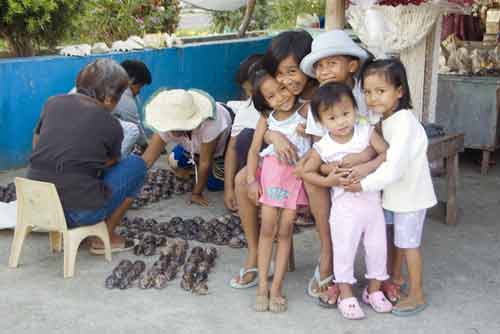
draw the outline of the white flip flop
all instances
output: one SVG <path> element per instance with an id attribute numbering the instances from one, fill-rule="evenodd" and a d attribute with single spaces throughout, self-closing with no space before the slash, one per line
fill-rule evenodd
<path id="1" fill-rule="evenodd" d="M 306 294 L 311 297 L 316 299 L 320 296 L 321 292 L 314 292 L 313 289 L 313 285 L 316 281 L 318 285 L 318 290 L 321 290 L 321 288 L 331 282 L 333 278 L 333 275 L 331 275 L 322 280 L 320 280 L 320 278 L 319 265 L 317 265 L 313 276 L 309 281 L 308 285 L 306 289 Z"/>
<path id="2" fill-rule="evenodd" d="M 254 267 L 255 268 L 244 269 L 246 268 L 241 268 L 239 274 L 239 279 L 233 278 L 231 279 L 230 283 L 230 287 L 234 288 L 235 289 L 244 289 L 253 287 L 257 285 L 258 283 L 258 278 L 257 274 L 258 270 Z M 253 280 L 245 284 L 238 283 L 244 278 L 242 277 L 248 273 L 254 273 L 256 274 Z"/>

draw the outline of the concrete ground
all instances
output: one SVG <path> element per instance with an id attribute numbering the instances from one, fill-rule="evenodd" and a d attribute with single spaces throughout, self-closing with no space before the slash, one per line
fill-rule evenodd
<path id="1" fill-rule="evenodd" d="M 178 278 L 163 290 L 141 290 L 135 287 L 124 291 L 104 289 L 104 279 L 119 261 L 126 258 L 137 259 L 131 252 L 113 255 L 112 263 L 105 262 L 104 258 L 92 256 L 83 248 L 78 254 L 75 278 L 64 280 L 62 254 L 49 253 L 47 234 L 33 233 L 25 243 L 19 269 L 7 269 L 7 263 L 13 231 L 0 231 L 0 297 L 1 333 L 158 333 L 262 333 L 266 332 L 291 333 L 399 333 L 500 334 L 500 229 L 498 223 L 499 207 L 500 166 L 495 166 L 487 176 L 480 177 L 478 166 L 468 157 L 462 157 L 459 193 L 460 219 L 458 226 L 446 226 L 435 217 L 428 219 L 423 242 L 425 289 L 430 305 L 426 311 L 417 316 L 409 318 L 398 318 L 391 315 L 378 315 L 364 306 L 368 318 L 359 322 L 343 320 L 337 310 L 326 310 L 319 307 L 303 292 L 313 271 L 318 255 L 318 239 L 313 228 L 295 236 L 296 271 L 286 276 L 285 290 L 289 300 L 289 311 L 283 314 L 257 313 L 252 310 L 256 288 L 236 291 L 227 286 L 230 278 L 237 273 L 244 259 L 245 251 L 219 246 L 220 254 L 214 273 L 209 276 L 210 296 L 195 296 L 180 289 Z M 222 193 L 210 194 L 211 208 L 185 207 L 184 198 L 176 198 L 153 205 L 139 211 L 129 211 L 130 216 L 138 215 L 165 220 L 175 215 L 186 217 L 201 215 L 205 217 L 223 214 Z M 23 170 L 0 174 L 0 185 L 10 182 L 14 175 L 23 175 Z M 439 197 L 444 198 L 442 180 L 435 179 Z M 361 260 L 357 267 L 357 276 L 362 278 L 363 270 Z M 155 259 L 144 259 L 150 263 Z"/>

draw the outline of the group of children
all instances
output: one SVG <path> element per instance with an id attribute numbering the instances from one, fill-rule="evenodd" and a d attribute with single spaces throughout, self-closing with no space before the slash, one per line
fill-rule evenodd
<path id="1" fill-rule="evenodd" d="M 328 203 L 319 208 L 328 213 L 333 255 L 333 281 L 328 280 L 326 289 L 319 295 L 322 306 L 337 306 L 343 316 L 348 319 L 359 319 L 365 316 L 351 288 L 356 281 L 354 274 L 354 262 L 359 242 L 364 241 L 367 285 L 362 294 L 362 301 L 378 312 L 406 316 L 420 312 L 426 305 L 422 287 L 422 260 L 420 245 L 426 209 L 436 204 L 427 157 L 427 138 L 423 128 L 412 112 L 411 98 L 404 66 L 397 58 L 372 60 L 366 51 L 353 42 L 345 32 L 336 30 L 320 34 L 313 40 L 310 53 L 301 59 L 290 58 L 286 82 L 279 77 L 279 69 L 267 67 L 265 57 L 253 56 L 252 66 L 245 65 L 248 76 L 246 91 L 251 93 L 251 102 L 260 115 L 256 124 L 247 159 L 246 181 L 248 198 L 253 202 L 260 203 L 262 219 L 258 243 L 258 284 L 255 311 L 284 312 L 287 308 L 287 301 L 282 291 L 297 209 L 308 204 L 309 191 L 305 191 L 304 184 L 329 190 L 330 198 L 316 203 Z M 294 148 L 296 155 L 285 155 L 283 147 L 276 147 L 270 137 L 278 134 L 285 137 Z M 274 239 L 278 240 L 272 283 L 268 287 L 268 277 Z M 311 78 L 306 81 L 294 80 L 294 71 L 300 71 Z M 405 261 L 408 268 L 408 285 L 404 280 L 401 269 Z M 407 296 L 397 300 L 402 285 L 408 286 Z M 234 205 L 234 194 L 230 195 L 225 205 Z M 302 93 L 309 90 L 308 100 Z"/>
<path id="2" fill-rule="evenodd" d="M 207 205 L 203 192 L 204 188 L 220 189 L 223 180 L 225 206 L 239 212 L 248 243 L 248 258 L 245 266 L 231 282 L 232 288 L 246 288 L 257 285 L 255 311 L 285 312 L 289 304 L 282 291 L 290 250 L 294 224 L 299 207 L 309 206 L 318 227 L 321 249 L 319 264 L 307 290 L 309 295 L 319 297 L 319 304 L 325 307 L 338 307 L 343 317 L 350 319 L 362 319 L 365 315 L 352 289 L 355 280 L 354 263 L 359 243 L 364 241 L 367 287 L 363 290 L 361 300 L 376 312 L 407 316 L 421 312 L 426 306 L 422 285 L 422 258 L 420 246 L 426 209 L 436 204 L 427 156 L 427 139 L 424 129 L 413 113 L 408 82 L 403 64 L 396 58 L 374 59 L 342 30 L 332 30 L 313 38 L 306 31 L 288 31 L 274 38 L 266 54 L 251 56 L 241 63 L 237 78 L 245 93 L 246 100 L 226 105 L 213 101 L 204 92 L 176 90 L 156 93 L 145 106 L 146 114 L 151 110 L 151 122 L 160 124 L 151 143 L 157 152 L 170 140 L 181 145 L 172 152 L 172 164 L 181 167 L 195 165 L 196 182 L 190 202 Z M 224 157 L 224 176 L 217 172 L 213 157 L 219 160 Z M 274 268 L 270 270 L 274 240 L 278 240 Z M 256 229 L 257 207 L 261 208 L 261 230 Z M 408 269 L 408 285 L 401 272 L 405 261 Z M 407 285 L 407 296 L 400 298 L 400 290 Z M 216 175 L 215 184 L 210 182 L 211 175 Z"/>

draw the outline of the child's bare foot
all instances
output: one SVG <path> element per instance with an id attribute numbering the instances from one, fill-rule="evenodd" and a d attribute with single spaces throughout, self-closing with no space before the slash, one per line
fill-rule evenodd
<path id="1" fill-rule="evenodd" d="M 385 295 L 387 299 L 393 303 L 397 302 L 400 298 L 401 296 L 401 285 L 395 283 L 391 280 L 389 280 L 382 282 L 380 290 L 385 294 Z"/>
<path id="2" fill-rule="evenodd" d="M 271 296 L 269 300 L 269 310 L 274 313 L 281 313 L 287 311 L 288 306 L 287 299 L 283 296 Z"/>
<path id="3" fill-rule="evenodd" d="M 264 295 L 257 295 L 256 298 L 254 309 L 258 312 L 264 312 L 268 310 L 270 305 L 269 304 L 269 299 L 268 294 Z"/>

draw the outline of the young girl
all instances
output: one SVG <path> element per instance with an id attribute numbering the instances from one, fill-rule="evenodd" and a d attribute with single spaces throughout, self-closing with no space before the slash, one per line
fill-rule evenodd
<path id="1" fill-rule="evenodd" d="M 369 108 L 383 117 L 382 128 L 383 135 L 389 146 L 385 160 L 375 172 L 360 181 L 344 187 L 349 191 L 376 191 L 383 190 L 383 208 L 390 211 L 389 216 L 392 216 L 394 225 L 394 243 L 398 251 L 403 254 L 408 267 L 409 289 L 408 296 L 397 303 L 392 312 L 399 316 L 408 316 L 422 311 L 426 306 L 422 285 L 422 260 L 420 246 L 426 210 L 437 203 L 431 178 L 427 156 L 428 141 L 424 129 L 411 110 L 411 98 L 405 68 L 398 59 L 376 60 L 367 65 L 362 74 L 365 97 Z M 402 284 L 401 261 L 395 261 L 393 269 L 393 280 Z"/>
<path id="2" fill-rule="evenodd" d="M 333 171 L 327 176 L 322 176 L 319 172 L 322 163 L 340 162 L 347 154 L 360 153 L 370 145 L 378 154 L 383 154 L 388 147 L 371 125 L 357 123 L 357 105 L 350 87 L 341 83 L 328 83 L 319 88 L 311 103 L 311 111 L 314 116 L 328 132 L 321 140 L 315 143 L 305 167 L 304 180 L 321 187 L 332 187 L 330 193 L 332 205 L 330 216 L 330 225 L 333 251 L 335 282 L 340 290 L 338 305 L 341 314 L 348 319 L 362 319 L 364 314 L 357 300 L 353 295 L 352 286 L 356 281 L 354 277 L 354 261 L 359 242 L 363 238 L 366 254 L 365 260 L 367 268 L 366 278 L 370 281 L 363 293 L 363 300 L 377 312 L 391 312 L 392 305 L 380 290 L 381 282 L 388 278 L 386 267 L 386 239 L 385 222 L 381 205 L 379 191 L 369 191 L 355 194 L 344 191 L 341 186 L 352 178 L 348 171 L 339 172 Z"/>
<path id="3" fill-rule="evenodd" d="M 299 105 L 297 105 L 295 96 L 291 93 L 273 77 L 264 70 L 260 70 L 256 74 L 254 81 L 254 91 L 253 98 L 255 106 L 262 114 L 257 126 L 248 156 L 247 169 L 248 197 L 257 204 L 259 200 L 262 204 L 262 221 L 258 249 L 258 277 L 259 283 L 256 300 L 255 309 L 260 312 L 268 310 L 275 312 L 283 312 L 287 310 L 287 301 L 282 293 L 283 281 L 287 266 L 297 206 L 302 205 L 307 205 L 307 198 L 304 191 L 301 180 L 294 175 L 294 164 L 278 161 L 272 144 L 259 154 L 267 128 L 283 133 L 298 149 L 299 158 L 310 149 L 311 140 L 298 134 L 297 127 L 306 121 Z M 267 282 L 269 265 L 271 260 L 273 239 L 277 233 L 278 243 L 276 257 L 275 271 L 270 291 Z M 259 156 L 263 158 L 260 179 L 257 175 Z M 273 110 L 267 118 L 266 115 L 269 110 Z"/>
<path id="4" fill-rule="evenodd" d="M 307 32 L 302 30 L 283 32 L 274 37 L 262 61 L 263 67 L 292 93 L 300 99 L 310 99 L 315 86 L 315 80 L 309 78 L 301 71 L 299 66 L 301 59 L 311 51 L 312 36 Z M 231 279 L 230 285 L 234 288 L 249 288 L 258 284 L 257 273 L 257 260 L 259 233 L 258 226 L 258 206 L 248 198 L 247 185 L 247 165 L 237 173 L 234 181 L 235 185 L 235 192 L 238 208 L 238 212 L 248 245 L 246 259 L 238 274 Z M 280 132 L 266 131 L 266 144 L 272 144 L 276 155 L 284 161 L 296 158 L 296 151 L 292 144 Z M 323 226 L 328 228 L 327 216 L 322 224 L 316 219 L 320 237 L 321 259 L 321 279 L 331 275 L 331 248 L 329 234 L 329 230 L 322 230 Z M 268 134 L 275 135 L 267 137 Z M 255 74 L 255 68 L 252 73 Z"/>

